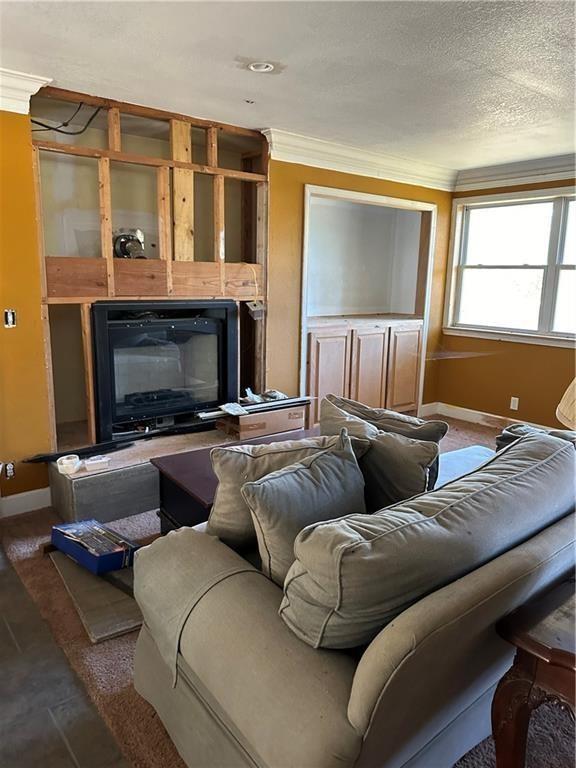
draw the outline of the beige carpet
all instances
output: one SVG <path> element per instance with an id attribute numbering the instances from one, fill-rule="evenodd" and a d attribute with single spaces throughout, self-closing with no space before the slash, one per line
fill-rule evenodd
<path id="1" fill-rule="evenodd" d="M 126 759 L 136 768 L 185 768 L 158 718 L 150 706 L 137 695 L 132 686 L 133 660 L 137 631 L 96 644 L 90 642 L 71 599 L 49 557 L 42 555 L 41 547 L 49 541 L 51 525 L 59 521 L 50 509 L 0 521 L 0 535 L 6 554 L 49 625 L 57 642 L 61 646 L 117 741 Z M 530 731 L 527 768 L 574 768 L 574 728 L 565 712 L 544 705 L 533 716 Z M 472 444 L 481 444 L 493 447 L 496 430 L 447 419 L 451 428 L 442 445 L 443 450 L 452 450 Z M 114 526 L 119 532 L 136 541 L 150 540 L 159 533 L 158 519 L 153 512 L 118 521 Z M 495 768 L 492 739 L 487 739 L 458 762 L 458 768 Z"/>

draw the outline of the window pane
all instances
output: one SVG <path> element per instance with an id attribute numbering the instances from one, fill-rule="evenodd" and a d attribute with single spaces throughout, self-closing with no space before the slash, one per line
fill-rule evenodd
<path id="1" fill-rule="evenodd" d="M 570 269 L 560 271 L 553 329 L 553 331 L 576 334 L 576 270 Z"/>
<path id="2" fill-rule="evenodd" d="M 509 269 L 503 270 L 463 269 L 458 323 L 462 324 L 525 330 L 538 330 L 538 325 L 543 275 L 543 270 L 535 269 Z"/>
<path id="3" fill-rule="evenodd" d="M 576 201 L 569 201 L 568 208 L 568 215 L 563 257 L 562 261 L 566 264 L 576 264 Z"/>
<path id="4" fill-rule="evenodd" d="M 473 209 L 469 210 L 466 264 L 501 265 L 543 265 L 547 263 L 553 202 L 524 204 Z"/>

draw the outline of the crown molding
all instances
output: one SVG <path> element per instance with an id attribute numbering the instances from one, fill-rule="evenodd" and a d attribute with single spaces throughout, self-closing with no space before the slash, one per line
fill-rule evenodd
<path id="1" fill-rule="evenodd" d="M 544 182 L 576 178 L 576 155 L 571 154 L 543 158 L 461 171 L 457 175 L 455 188 L 456 192 L 530 184 L 536 184 Z"/>
<path id="2" fill-rule="evenodd" d="M 306 165 L 358 175 L 380 178 L 396 182 L 420 186 L 447 191 L 453 190 L 457 172 L 447 168 L 385 154 L 378 153 L 315 138 L 308 137 L 280 130 L 268 128 L 262 131 L 268 140 L 272 158 L 281 161 Z"/>
<path id="3" fill-rule="evenodd" d="M 49 78 L 29 74 L 0 67 L 0 111 L 16 112 L 22 114 L 29 114 L 29 107 L 30 97 L 38 91 L 42 87 L 53 81 Z"/>

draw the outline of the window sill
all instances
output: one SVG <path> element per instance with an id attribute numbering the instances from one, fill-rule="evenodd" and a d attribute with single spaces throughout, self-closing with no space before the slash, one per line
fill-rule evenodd
<path id="1" fill-rule="evenodd" d="M 457 327 L 443 327 L 443 333 L 448 335 L 488 339 L 509 342 L 567 348 L 575 348 L 576 344 L 576 337 L 551 336 L 546 336 L 534 334 L 495 330 L 494 331 L 475 328 Z"/>

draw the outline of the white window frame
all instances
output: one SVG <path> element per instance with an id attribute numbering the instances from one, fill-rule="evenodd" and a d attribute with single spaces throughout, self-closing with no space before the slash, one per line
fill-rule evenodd
<path id="1" fill-rule="evenodd" d="M 453 199 L 448 275 L 444 314 L 443 332 L 449 335 L 467 336 L 553 346 L 575 347 L 576 335 L 556 332 L 551 329 L 553 321 L 560 270 L 576 269 L 576 265 L 563 265 L 559 261 L 562 252 L 568 209 L 568 202 L 576 197 L 576 188 L 572 186 L 550 189 L 457 198 Z M 537 202 L 555 202 L 554 206 L 547 263 L 544 267 L 543 288 L 538 331 L 532 331 L 476 325 L 466 325 L 457 323 L 460 296 L 461 278 L 465 261 L 464 245 L 466 241 L 465 230 L 468 220 L 466 214 L 468 209 Z M 503 269 L 500 265 L 482 265 L 481 269 Z M 543 269 L 542 265 L 532 268 Z M 466 269 L 475 268 L 469 265 Z"/>

